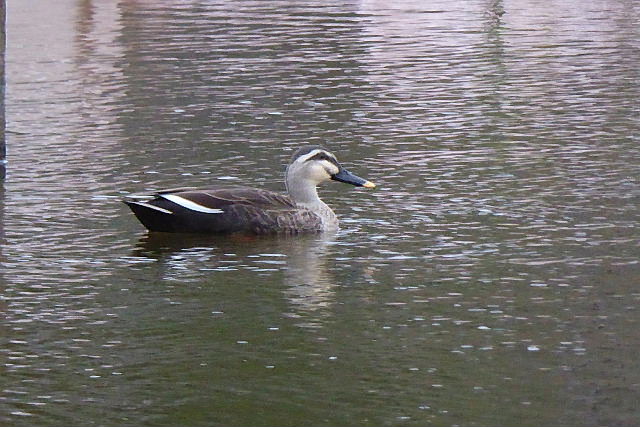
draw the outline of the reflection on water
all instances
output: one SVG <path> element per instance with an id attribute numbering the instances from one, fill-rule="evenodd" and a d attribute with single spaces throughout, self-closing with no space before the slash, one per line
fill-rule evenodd
<path id="1" fill-rule="evenodd" d="M 291 305 L 293 312 L 286 315 L 298 318 L 302 316 L 295 311 L 309 314 L 325 315 L 328 308 L 334 303 L 336 280 L 328 270 L 327 261 L 327 253 L 335 238 L 333 232 L 320 235 L 288 237 L 279 236 L 267 237 L 241 236 L 212 236 L 176 235 L 164 233 L 143 234 L 135 249 L 131 262 L 159 262 L 163 267 L 163 273 L 159 280 L 200 281 L 203 274 L 215 274 L 215 272 L 227 272 L 250 271 L 259 276 L 267 276 L 283 271 L 283 293 Z M 299 326 L 314 326 L 315 322 L 312 316 L 306 318 Z"/>
<path id="2" fill-rule="evenodd" d="M 26 0 L 9 5 L 7 107 L 10 170 L 0 194 L 0 283 L 5 316 L 0 421 L 12 425 L 109 424 L 205 425 L 548 425 L 635 425 L 638 376 L 635 358 L 639 269 L 638 186 L 640 111 L 638 8 L 633 0 L 607 1 L 578 8 L 568 3 L 549 7 L 527 0 L 420 1 L 296 2 L 104 2 L 65 0 L 52 5 Z M 320 192 L 340 217 L 342 229 L 337 235 L 288 238 L 228 238 L 148 235 L 119 200 L 127 194 L 187 185 L 248 184 L 282 192 L 284 169 L 293 149 L 304 143 L 325 144 L 346 164 L 380 184 L 374 193 L 327 183 Z"/>

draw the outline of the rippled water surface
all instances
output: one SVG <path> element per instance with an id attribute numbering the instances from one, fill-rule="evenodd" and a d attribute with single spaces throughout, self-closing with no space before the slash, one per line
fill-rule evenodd
<path id="1" fill-rule="evenodd" d="M 440 425 L 637 425 L 640 375 L 636 352 L 640 343 L 639 187 L 640 153 L 640 10 L 637 1 L 549 2 L 518 0 L 426 1 L 303 1 L 131 2 L 68 0 L 53 3 L 25 0 L 8 4 L 7 88 L 8 174 L 0 189 L 0 251 L 3 327 L 0 421 L 7 425 L 219 425 L 231 426 Z M 339 215 L 342 227 L 338 234 L 289 238 L 149 236 L 119 199 L 129 194 L 183 185 L 246 184 L 283 191 L 283 172 L 292 151 L 305 142 L 329 146 L 351 170 L 379 184 L 373 192 L 329 182 L 320 193 Z"/>

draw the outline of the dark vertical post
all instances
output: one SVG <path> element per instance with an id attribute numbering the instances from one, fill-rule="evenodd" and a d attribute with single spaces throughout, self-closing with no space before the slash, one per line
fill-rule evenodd
<path id="1" fill-rule="evenodd" d="M 5 58 L 6 36 L 6 0 L 0 0 L 0 179 L 5 178 L 6 168 L 6 150 L 5 127 Z"/>

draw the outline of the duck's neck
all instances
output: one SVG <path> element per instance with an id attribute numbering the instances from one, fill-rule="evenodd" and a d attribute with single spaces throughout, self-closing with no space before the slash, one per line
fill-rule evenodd
<path id="1" fill-rule="evenodd" d="M 296 179 L 295 175 L 293 176 L 287 175 L 286 182 L 287 191 L 292 200 L 298 205 L 302 205 L 308 208 L 312 208 L 316 206 L 326 205 L 320 199 L 317 192 L 317 188 L 315 183 L 308 179 Z"/>
<path id="2" fill-rule="evenodd" d="M 337 229 L 338 225 L 338 220 L 333 210 L 320 199 L 317 192 L 316 182 L 306 178 L 298 176 L 294 173 L 288 173 L 286 177 L 286 185 L 289 196 L 298 207 L 310 210 L 319 215 L 323 222 L 323 225 L 326 230 Z"/>

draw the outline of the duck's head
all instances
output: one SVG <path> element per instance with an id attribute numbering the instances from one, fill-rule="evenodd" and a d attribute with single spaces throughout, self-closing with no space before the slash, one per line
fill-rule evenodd
<path id="1" fill-rule="evenodd" d="M 298 149 L 293 155 L 290 164 L 287 170 L 287 186 L 290 190 L 293 185 L 305 182 L 314 186 L 326 181 L 333 180 L 342 182 L 357 186 L 368 188 L 375 188 L 375 184 L 357 176 L 342 167 L 334 154 L 319 146 L 309 146 Z"/>

